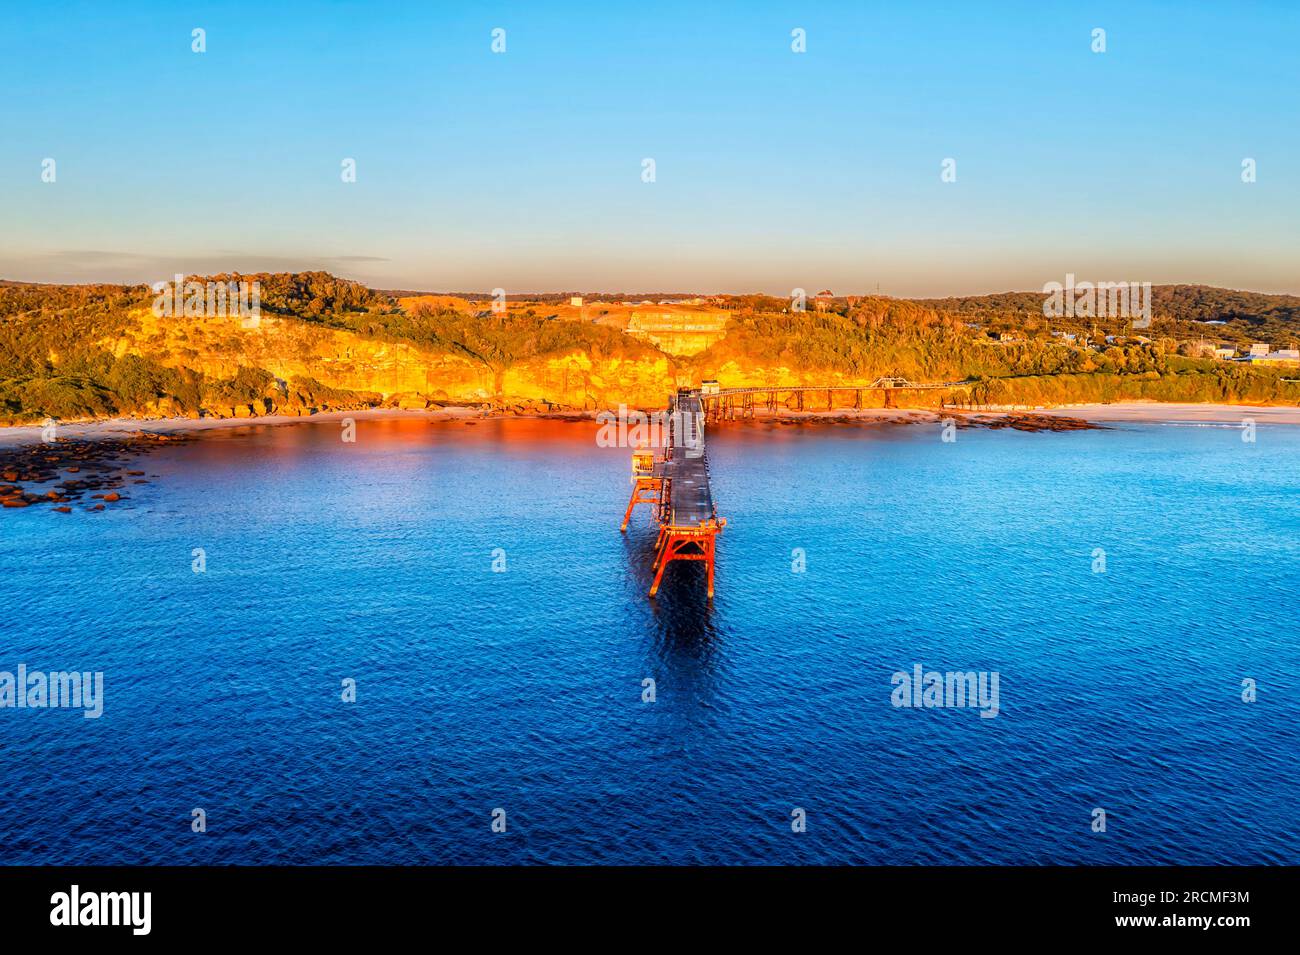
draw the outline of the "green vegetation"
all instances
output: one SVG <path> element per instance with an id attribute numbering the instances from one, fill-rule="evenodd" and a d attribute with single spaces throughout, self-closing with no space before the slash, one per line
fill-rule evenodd
<path id="1" fill-rule="evenodd" d="M 116 354 L 104 346 L 129 334 L 138 324 L 130 313 L 151 307 L 155 296 L 147 286 L 55 286 L 0 284 L 0 417 L 13 422 L 114 416 L 147 413 L 196 414 L 205 408 L 227 413 L 241 407 L 256 407 L 262 399 L 288 396 L 266 370 L 241 366 L 229 380 L 212 379 L 186 367 L 169 367 L 153 359 L 168 357 L 150 349 L 154 341 L 141 344 L 146 354 Z M 364 287 L 320 272 L 297 275 L 224 275 L 211 277 L 215 281 L 260 281 L 263 311 L 301 317 L 311 322 L 349 309 L 387 307 L 387 301 Z M 310 397 L 319 393 L 339 402 L 348 397 L 313 382 L 315 388 L 298 389 Z M 182 349 L 181 359 L 199 354 L 193 349 Z"/>
<path id="2" fill-rule="evenodd" d="M 567 322 L 541 317 L 531 308 L 502 315 L 486 311 L 474 316 L 450 309 L 436 309 L 419 302 L 409 314 L 395 308 L 362 316 L 350 315 L 337 316 L 332 323 L 368 338 L 410 343 L 426 349 L 464 355 L 482 362 L 495 371 L 501 371 L 516 362 L 579 350 L 584 351 L 594 359 L 641 357 L 658 353 L 653 348 L 610 327 L 576 322 Z"/>
<path id="3" fill-rule="evenodd" d="M 1214 363 L 1198 362 L 1201 367 L 1158 373 L 1120 374 L 1105 372 L 1043 376 L 1013 376 L 985 379 L 975 390 L 974 400 L 982 404 L 1047 405 L 1069 403 L 1093 403 L 1129 400 L 1148 400 L 1174 402 L 1254 403 L 1300 404 L 1300 383 L 1286 381 L 1279 372 L 1237 367 L 1230 369 L 1204 367 Z"/>
<path id="4" fill-rule="evenodd" d="M 695 359 L 705 369 L 730 361 L 760 367 L 786 367 L 810 376 L 824 371 L 858 381 L 889 375 L 919 380 L 980 380 L 972 395 L 979 404 L 1050 404 L 1141 399 L 1194 402 L 1300 403 L 1300 381 L 1300 368 L 1254 366 L 1185 356 L 1188 345 L 1166 335 L 1148 341 L 1120 328 L 1108 344 L 1105 330 L 1076 329 L 1074 341 L 1052 335 L 1061 328 L 1043 322 L 1041 294 L 1019 293 L 965 300 L 960 308 L 939 308 L 930 303 L 868 297 L 839 302 L 824 311 L 752 310 L 739 312 L 729 325 L 727 336 Z M 1300 332 L 1300 316 L 1282 319 L 1284 305 L 1272 313 L 1294 335 Z M 751 297 L 760 306 L 785 308 L 784 300 Z M 991 338 L 989 326 L 1010 340 Z M 970 321 L 977 314 L 989 324 Z"/>
<path id="5" fill-rule="evenodd" d="M 1205 340 L 1243 344 L 1261 339 L 1281 348 L 1300 340 L 1300 298 L 1194 286 L 1161 286 L 1153 289 L 1154 322 L 1140 339 L 1122 321 L 1044 320 L 1040 292 L 920 301 L 870 297 L 833 300 L 801 314 L 789 311 L 787 300 L 762 295 L 732 296 L 719 303 L 733 314 L 724 338 L 699 355 L 675 363 L 704 377 L 728 361 L 750 369 L 789 367 L 811 382 L 826 374 L 862 381 L 885 375 L 927 380 L 978 379 L 973 398 L 982 403 L 1038 404 L 1140 398 L 1187 401 L 1300 403 L 1300 368 L 1249 366 L 1194 357 Z M 382 400 L 380 395 L 351 392 L 305 376 L 281 382 L 243 353 L 247 341 L 235 333 L 178 327 L 142 336 L 138 315 L 154 302 L 147 286 L 49 286 L 0 282 L 0 419 L 11 422 L 140 414 L 260 413 L 266 410 L 360 407 Z M 527 307 L 501 315 L 485 310 L 473 315 L 421 301 L 404 310 L 396 297 L 322 272 L 212 276 L 212 280 L 260 282 L 263 314 L 301 324 L 293 355 L 310 360 L 313 336 L 341 329 L 366 340 L 408 344 L 430 353 L 466 357 L 491 369 L 497 381 L 515 363 L 580 351 L 597 360 L 661 358 L 656 347 L 604 325 L 554 319 Z M 197 367 L 203 352 L 220 354 L 231 377 L 206 376 Z"/>
<path id="6" fill-rule="evenodd" d="M 1275 295 L 1195 285 L 1164 285 L 1151 287 L 1152 326 L 1142 333 L 1152 338 L 1163 337 L 1177 341 L 1212 340 L 1242 346 L 1257 341 L 1270 343 L 1277 347 L 1292 345 L 1300 340 L 1300 296 Z M 1043 316 L 1043 293 L 1014 292 L 980 296 L 924 300 L 917 303 L 993 331 L 1036 329 L 1086 333 L 1120 335 L 1132 334 L 1127 319 L 1060 318 L 1046 321 Z"/>
<path id="7" fill-rule="evenodd" d="M 1031 334 L 1021 328 L 1016 343 L 1004 344 L 975 333 L 951 315 L 905 300 L 866 298 L 838 311 L 740 313 L 728 327 L 727 336 L 702 355 L 706 362 L 719 364 L 727 359 L 784 366 L 804 372 L 833 371 L 857 379 L 886 375 L 928 380 L 1015 375 L 1050 375 L 1091 372 L 1138 373 L 1163 370 L 1161 349 L 1156 344 L 1133 343 L 1108 347 L 1100 352 L 1064 345 L 1047 334 Z"/>
<path id="8" fill-rule="evenodd" d="M 297 378 L 281 385 L 262 367 L 240 366 L 232 378 L 217 381 L 184 365 L 200 356 L 198 349 L 182 346 L 173 355 L 162 351 L 163 336 L 130 345 L 133 351 L 119 356 L 104 345 L 129 337 L 139 326 L 130 313 L 150 308 L 155 296 L 147 286 L 51 286 L 0 284 L 0 419 L 12 422 L 144 414 L 257 413 L 272 409 L 349 408 L 379 402 L 382 396 L 328 387 L 311 378 Z M 487 311 L 476 316 L 419 303 L 407 314 L 391 297 L 323 272 L 292 274 L 221 274 L 201 280 L 259 282 L 262 314 L 354 333 L 365 339 L 410 344 L 429 352 L 463 356 L 483 363 L 499 378 L 513 363 L 581 350 L 595 359 L 659 356 L 655 348 L 606 326 L 551 320 L 527 309 L 500 316 Z M 230 358 L 239 361 L 239 338 L 232 334 L 227 342 L 214 343 Z M 188 341 L 184 330 L 175 338 Z"/>

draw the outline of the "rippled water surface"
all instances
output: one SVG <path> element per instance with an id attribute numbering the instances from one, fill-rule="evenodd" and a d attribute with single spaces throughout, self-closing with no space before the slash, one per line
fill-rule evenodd
<path id="1" fill-rule="evenodd" d="M 1 668 L 103 670 L 107 702 L 98 721 L 67 710 L 0 709 L 0 862 L 157 863 L 798 863 L 1300 863 L 1300 626 L 1300 429 L 1261 426 L 1252 446 L 1232 427 L 1142 426 L 1066 434 L 966 431 L 946 445 L 936 429 L 722 425 L 709 432 L 715 496 L 729 523 L 718 544 L 717 599 L 705 604 L 699 566 L 673 565 L 657 602 L 646 599 L 653 536 L 644 510 L 625 537 L 617 532 L 629 488 L 627 451 L 597 448 L 593 423 L 366 420 L 348 445 L 333 422 L 228 430 L 151 455 L 143 467 L 161 477 L 107 513 L 59 515 L 38 507 L 0 514 Z M 919 663 L 927 669 L 998 671 L 1001 711 L 893 708 L 891 675 Z M 208 832 L 190 832 L 192 808 L 207 811 Z M 791 808 L 807 810 L 807 832 L 791 832 Z M 1258 681 L 1258 702 L 1242 703 L 1242 679 Z M 507 833 L 489 831 L 496 807 L 507 809 Z M 1095 807 L 1108 810 L 1107 832 L 1090 831 Z M 356 703 L 339 700 L 345 678 L 357 680 Z M 641 702 L 645 677 L 657 681 L 657 701 Z M 206 574 L 191 570 L 197 547 L 206 550 Z M 791 572 L 794 548 L 806 554 L 806 572 Z M 492 572 L 494 548 L 504 550 L 505 573 Z"/>

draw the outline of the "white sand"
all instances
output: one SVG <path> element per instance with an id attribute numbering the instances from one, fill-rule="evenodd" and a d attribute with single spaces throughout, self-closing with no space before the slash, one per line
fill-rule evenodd
<path id="1" fill-rule="evenodd" d="M 308 416 L 268 416 L 237 418 L 108 419 L 100 421 L 60 423 L 57 428 L 58 437 L 81 438 L 109 437 L 144 430 L 157 433 L 191 432 L 268 425 L 282 426 L 308 422 L 339 421 L 343 419 L 416 418 L 434 421 L 444 421 L 483 416 L 479 409 L 466 407 L 448 407 L 435 410 L 378 409 L 326 412 Z M 42 428 L 38 426 L 0 427 L 0 446 L 13 446 L 42 441 Z"/>
<path id="2" fill-rule="evenodd" d="M 1063 406 L 1040 410 L 1035 413 L 1076 417 L 1095 422 L 1172 423 L 1223 423 L 1238 424 L 1249 417 L 1258 424 L 1300 425 L 1300 407 L 1288 406 L 1268 406 L 1133 401 L 1110 404 L 1084 404 Z"/>

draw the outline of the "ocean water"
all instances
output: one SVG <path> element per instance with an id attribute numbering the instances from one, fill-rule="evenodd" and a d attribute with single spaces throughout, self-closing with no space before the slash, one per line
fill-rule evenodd
<path id="1" fill-rule="evenodd" d="M 1233 427 L 1133 425 L 1073 434 L 964 431 L 949 445 L 934 427 L 719 425 L 708 434 L 716 500 L 728 524 L 718 543 L 717 597 L 707 604 L 698 565 L 672 565 L 657 601 L 647 599 L 653 538 L 646 509 L 619 535 L 628 488 L 628 452 L 596 447 L 595 424 L 517 420 L 438 423 L 362 419 L 355 444 L 342 443 L 337 421 L 219 431 L 143 459 L 156 480 L 107 513 L 59 515 L 40 507 L 0 514 L 0 668 L 102 670 L 106 696 L 99 720 L 68 710 L 0 709 L 0 863 L 1006 863 L 1300 863 L 1300 626 L 1300 428 L 1261 426 L 1252 445 Z M 894 707 L 892 674 L 923 669 L 997 672 L 1000 710 Z M 191 832 L 192 809 L 206 811 L 207 832 Z M 1257 701 L 1241 701 L 1244 679 L 1257 681 Z M 1107 811 L 1106 832 L 1091 831 L 1095 808 Z M 356 680 L 356 702 L 341 700 L 343 680 Z M 792 832 L 792 810 L 806 812 L 806 832 Z M 505 809 L 506 832 L 492 832 L 493 810 Z M 643 679 L 655 680 L 656 700 L 643 703 Z M 206 572 L 193 572 L 194 548 L 205 551 Z"/>

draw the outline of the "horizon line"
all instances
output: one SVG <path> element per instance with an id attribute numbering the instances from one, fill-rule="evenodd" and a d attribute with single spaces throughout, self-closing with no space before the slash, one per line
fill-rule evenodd
<path id="1" fill-rule="evenodd" d="M 790 293 L 773 293 L 761 290 L 735 291 L 666 290 L 630 292 L 626 290 L 574 289 L 549 291 L 533 289 L 506 293 L 506 300 L 516 300 L 544 296 L 618 296 L 629 300 L 638 297 L 726 297 L 763 296 L 780 299 L 790 298 Z M 299 275 L 314 272 L 321 272 L 341 280 L 355 283 L 376 292 L 405 297 L 428 295 L 467 298 L 471 297 L 492 298 L 494 290 L 444 290 L 386 287 L 342 275 L 325 268 L 272 271 L 268 270 L 250 271 L 238 270 L 204 273 L 184 273 L 185 279 L 221 275 Z M 862 298 L 880 298 L 916 302 L 952 299 L 986 298 L 998 296 L 1027 294 L 1048 295 L 1047 289 L 1005 289 L 1000 291 L 918 296 L 897 295 L 886 291 L 831 293 L 831 299 Z M 48 288 L 106 286 L 125 288 L 151 288 L 157 283 L 110 281 L 38 281 L 0 277 L 0 287 L 32 286 Z M 1279 297 L 1300 298 L 1300 290 L 1278 292 L 1194 282 L 1151 282 L 1151 288 L 1201 288 Z M 808 299 L 815 299 L 820 292 L 806 294 Z M 1128 282 L 1137 286 L 1145 283 Z"/>

